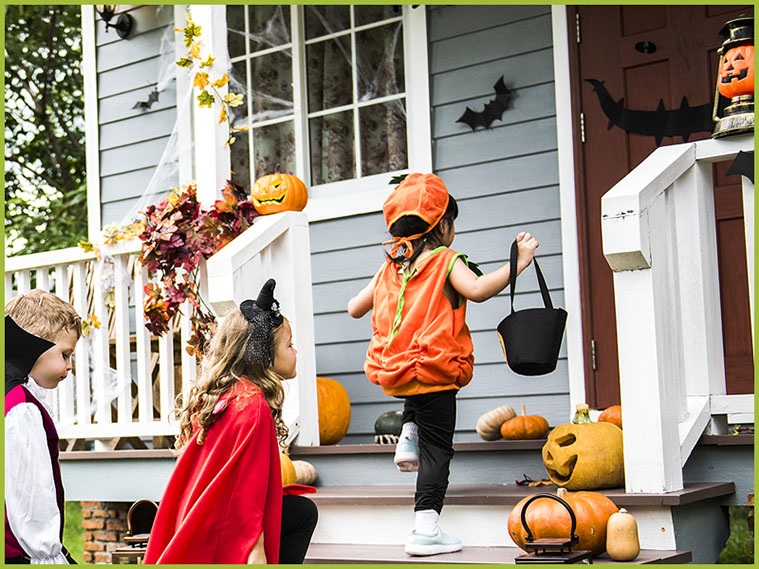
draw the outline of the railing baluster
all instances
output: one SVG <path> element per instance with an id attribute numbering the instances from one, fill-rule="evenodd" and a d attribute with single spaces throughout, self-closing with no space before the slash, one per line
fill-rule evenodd
<path id="1" fill-rule="evenodd" d="M 90 423 L 89 407 L 91 399 L 90 395 L 89 366 L 89 338 L 83 338 L 77 343 L 75 362 L 75 378 L 77 390 L 76 397 L 77 406 L 76 413 L 76 424 L 81 425 L 86 425 Z M 88 318 L 87 309 L 87 284 L 86 279 L 87 261 L 74 264 L 73 281 L 73 306 L 83 318 Z M 88 332 L 92 338 L 92 331 Z"/>
<path id="2" fill-rule="evenodd" d="M 180 321 L 181 341 L 180 349 L 182 366 L 182 405 L 186 404 L 189 392 L 196 380 L 196 359 L 194 355 L 190 355 L 186 350 L 192 331 L 190 316 L 193 307 L 186 301 L 182 307 L 182 316 Z"/>
<path id="3" fill-rule="evenodd" d="M 135 309 L 135 326 L 137 369 L 138 403 L 139 423 L 147 423 L 153 421 L 153 412 L 151 360 L 151 343 L 149 331 L 145 327 L 144 303 L 145 299 L 144 287 L 148 281 L 147 270 L 137 261 L 134 268 L 135 280 L 134 287 Z"/>
<path id="4" fill-rule="evenodd" d="M 14 297 L 16 296 L 16 292 L 13 286 L 13 272 L 5 272 L 5 283 L 4 300 L 6 304 Z"/>
<path id="5" fill-rule="evenodd" d="M 114 331 L 116 355 L 116 369 L 118 385 L 117 391 L 118 405 L 118 422 L 122 424 L 128 424 L 132 422 L 132 410 L 130 348 L 129 313 L 129 300 L 128 291 L 130 276 L 127 265 L 127 256 L 122 254 L 114 257 L 114 288 L 115 314 Z"/>
<path id="6" fill-rule="evenodd" d="M 106 382 L 109 376 L 110 369 L 108 335 L 108 314 L 105 302 L 105 296 L 103 288 L 103 274 L 104 262 L 95 262 L 93 276 L 93 305 L 94 313 L 101 323 L 100 328 L 93 330 L 92 336 L 93 358 L 93 376 L 92 380 L 94 399 L 96 403 L 95 417 L 98 424 L 108 424 L 112 422 L 110 407 L 110 401 L 106 401 Z"/>
<path id="7" fill-rule="evenodd" d="M 36 270 L 36 288 L 43 289 L 41 290 L 49 291 L 50 284 L 49 281 L 49 267 L 43 267 Z"/>
<path id="8" fill-rule="evenodd" d="M 69 372 L 67 377 L 56 389 L 58 399 L 59 417 L 58 419 L 60 424 L 70 424 L 74 422 L 74 379 L 73 374 Z M 56 268 L 56 283 L 55 294 L 64 301 L 69 302 L 68 272 L 69 266 L 65 265 L 58 265 Z M 58 278 L 59 274 L 64 276 Z"/>
<path id="9" fill-rule="evenodd" d="M 159 364 L 160 368 L 159 373 L 160 399 L 160 417 L 162 422 L 168 421 L 170 413 L 174 406 L 174 330 L 170 322 L 169 329 L 159 340 Z"/>
<path id="10" fill-rule="evenodd" d="M 17 272 L 17 289 L 19 294 L 23 294 L 31 290 L 30 274 L 30 270 L 21 270 Z"/>

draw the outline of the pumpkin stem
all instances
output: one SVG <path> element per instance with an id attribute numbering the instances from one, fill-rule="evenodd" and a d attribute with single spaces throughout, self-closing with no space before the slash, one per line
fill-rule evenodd
<path id="1" fill-rule="evenodd" d="M 526 411 L 525 404 L 522 404 L 522 416 L 526 416 Z"/>
<path id="2" fill-rule="evenodd" d="M 568 492 L 566 488 L 561 487 L 557 489 L 557 496 L 565 500 L 568 496 Z"/>
<path id="3" fill-rule="evenodd" d="M 280 164 L 278 162 L 275 166 L 275 172 L 279 172 L 280 168 Z"/>

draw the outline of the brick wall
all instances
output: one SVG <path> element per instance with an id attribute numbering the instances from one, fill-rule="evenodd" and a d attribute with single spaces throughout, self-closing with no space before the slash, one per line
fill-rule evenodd
<path id="1" fill-rule="evenodd" d="M 83 563 L 112 564 L 111 551 L 125 545 L 123 538 L 127 531 L 127 513 L 131 504 L 127 502 L 106 502 L 84 501 L 80 503 L 82 507 L 83 547 Z"/>

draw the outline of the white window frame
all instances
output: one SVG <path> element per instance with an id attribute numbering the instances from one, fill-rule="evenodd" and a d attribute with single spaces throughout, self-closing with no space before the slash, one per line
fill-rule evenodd
<path id="1" fill-rule="evenodd" d="M 325 184 L 311 188 L 308 205 L 305 210 L 311 222 L 379 211 L 393 187 L 388 180 L 395 174 L 418 171 L 430 172 L 432 168 L 431 127 L 427 41 L 427 23 L 425 6 L 402 5 L 406 100 L 408 169 Z M 294 126 L 296 146 L 296 175 L 310 186 L 310 155 L 308 143 L 308 118 L 306 112 L 305 71 L 302 66 L 305 59 L 305 42 L 301 40 L 292 43 L 293 73 L 300 76 L 293 94 L 294 100 Z M 291 22 L 293 38 L 302 36 L 304 6 L 291 5 Z M 231 173 L 228 147 L 224 147 L 225 158 L 220 158 L 216 151 L 212 169 L 229 177 Z M 212 127 L 210 120 L 201 128 L 196 121 L 195 135 L 196 142 L 213 140 L 219 138 L 206 130 Z M 214 6 L 211 10 L 224 10 L 226 19 L 226 6 Z M 251 175 L 254 176 L 254 167 L 251 163 Z"/>

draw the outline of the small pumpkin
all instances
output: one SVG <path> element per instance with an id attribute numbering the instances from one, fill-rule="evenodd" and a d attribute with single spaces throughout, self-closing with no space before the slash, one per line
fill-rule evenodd
<path id="1" fill-rule="evenodd" d="M 489 411 L 479 417 L 475 430 L 480 437 L 485 440 L 495 440 L 501 437 L 500 428 L 503 423 L 516 416 L 514 409 L 509 406 L 505 405 Z"/>
<path id="2" fill-rule="evenodd" d="M 344 438 L 350 425 L 351 413 L 350 401 L 347 391 L 338 381 L 325 377 L 317 377 L 317 396 L 320 444 L 325 445 L 335 444 Z"/>
<path id="3" fill-rule="evenodd" d="M 315 468 L 310 462 L 299 460 L 297 460 L 292 462 L 296 475 L 296 483 L 301 484 L 310 485 L 314 483 L 317 477 L 317 473 Z"/>
<path id="4" fill-rule="evenodd" d="M 621 486 L 624 480 L 623 439 L 621 429 L 612 423 L 603 422 L 586 424 L 565 424 L 555 427 L 548 436 L 546 444 L 542 448 L 543 462 L 550 480 L 559 487 L 564 487 L 570 490 L 588 490 Z"/>
<path id="5" fill-rule="evenodd" d="M 374 428 L 375 434 L 375 442 L 381 444 L 396 444 L 402 430 L 402 411 L 389 411 L 382 414 L 375 422 Z"/>
<path id="6" fill-rule="evenodd" d="M 598 422 L 609 422 L 617 426 L 622 430 L 622 410 L 620 405 L 615 405 L 607 408 L 600 414 L 598 418 Z"/>
<path id="7" fill-rule="evenodd" d="M 602 553 L 606 547 L 607 524 L 610 516 L 618 510 L 617 506 L 607 497 L 602 494 L 594 492 L 581 492 L 571 493 L 563 488 L 558 488 L 557 495 L 569 504 L 575 514 L 577 526 L 575 532 L 580 540 L 576 550 L 589 550 L 596 554 Z M 571 518 L 565 507 L 557 501 L 547 498 L 534 500 L 528 507 L 525 517 L 534 539 L 547 538 L 569 538 L 571 526 Z M 525 503 L 533 496 L 528 496 L 516 504 L 509 515 L 507 524 L 508 532 L 517 546 L 525 551 L 526 531 L 521 522 L 521 513 Z"/>
<path id="8" fill-rule="evenodd" d="M 640 552 L 640 548 L 637 523 L 634 517 L 623 508 L 610 516 L 607 525 L 606 549 L 609 555 L 613 560 L 620 561 L 630 561 L 636 559 Z"/>
<path id="9" fill-rule="evenodd" d="M 251 191 L 251 196 L 254 207 L 258 213 L 264 215 L 288 211 L 300 211 L 304 209 L 308 200 L 308 191 L 304 183 L 298 178 L 291 174 L 275 173 L 260 177 L 255 183 Z"/>
<path id="10" fill-rule="evenodd" d="M 280 460 L 282 483 L 283 486 L 296 483 L 296 471 L 292 461 L 286 454 L 280 453 Z"/>
<path id="11" fill-rule="evenodd" d="M 731 99 L 743 95 L 750 95 L 754 93 L 754 45 L 741 45 L 727 50 L 722 58 L 718 81 L 718 90 L 723 96 Z"/>
<path id="12" fill-rule="evenodd" d="M 534 415 L 527 416 L 525 405 L 522 405 L 522 415 L 510 419 L 503 423 L 499 431 L 504 438 L 510 440 L 533 439 L 539 439 L 544 437 L 549 429 L 549 425 L 546 419 L 540 416 Z"/>

